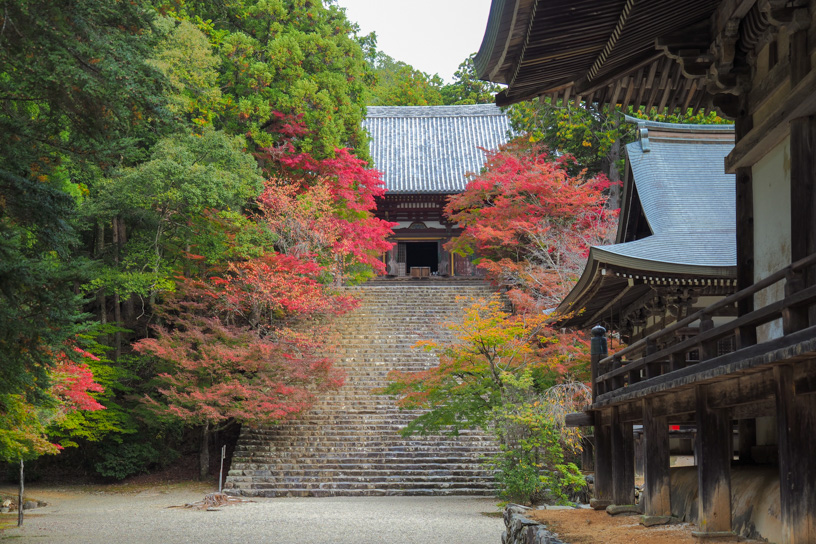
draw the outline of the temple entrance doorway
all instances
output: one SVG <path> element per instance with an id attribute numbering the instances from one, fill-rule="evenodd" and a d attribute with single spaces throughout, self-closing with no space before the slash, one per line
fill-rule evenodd
<path id="1" fill-rule="evenodd" d="M 439 264 L 439 244 L 436 240 L 431 242 L 400 242 L 400 253 L 404 250 L 404 260 L 406 267 L 406 272 L 409 273 L 412 267 L 429 267 L 431 274 L 437 273 Z"/>

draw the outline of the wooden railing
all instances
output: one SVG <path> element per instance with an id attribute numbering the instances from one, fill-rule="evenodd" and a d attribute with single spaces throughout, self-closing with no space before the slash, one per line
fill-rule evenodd
<path id="1" fill-rule="evenodd" d="M 789 334 L 808 327 L 808 307 L 816 303 L 816 285 L 804 287 L 804 269 L 816 263 L 816 254 L 812 254 L 738 292 L 726 297 L 711 305 L 663 329 L 651 334 L 598 363 L 598 368 L 593 370 L 595 381 L 593 388 L 596 396 L 620 390 L 630 385 L 717 357 L 717 341 L 733 336 L 737 336 L 737 351 L 748 348 L 756 343 L 756 327 L 783 317 L 784 334 Z M 713 327 L 713 317 L 720 311 L 749 297 L 785 279 L 785 298 L 740 316 L 721 326 Z M 695 321 L 700 321 L 699 335 L 670 344 L 675 334 Z M 687 361 L 687 352 L 697 349 L 700 361 Z M 644 355 L 631 360 L 623 359 L 628 355 Z M 662 350 L 659 345 L 667 345 Z"/>

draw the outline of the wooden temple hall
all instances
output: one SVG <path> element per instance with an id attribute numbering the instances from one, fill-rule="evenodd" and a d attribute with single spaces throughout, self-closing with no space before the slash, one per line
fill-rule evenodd
<path id="1" fill-rule="evenodd" d="M 569 323 L 593 331 L 592 405 L 569 420 L 595 429 L 595 506 L 634 503 L 634 429 L 642 431 L 644 488 L 641 506 L 648 517 L 681 516 L 696 522 L 699 538 L 728 539 L 740 534 L 790 544 L 816 543 L 816 236 L 816 0 L 493 0 L 484 40 L 475 61 L 479 77 L 507 85 L 497 102 L 506 103 L 544 95 L 558 101 L 673 111 L 678 108 L 713 108 L 734 121 L 733 145 L 700 139 L 724 140 L 724 135 L 701 131 L 684 137 L 682 131 L 645 123 L 640 141 L 627 148 L 630 174 L 617 245 L 592 249 L 586 273 L 564 303 L 580 314 Z M 693 466 L 681 469 L 671 466 L 675 425 L 693 434 Z M 624 335 L 628 345 L 609 354 L 602 323 Z M 705 149 L 657 160 L 669 146 L 682 144 Z M 712 167 L 710 176 L 697 176 L 703 162 Z M 680 477 L 691 470 L 692 485 Z"/>
<path id="2" fill-rule="evenodd" d="M 462 231 L 444 217 L 443 210 L 449 197 L 464 190 L 468 173 L 478 173 L 486 161 L 485 150 L 495 150 L 508 141 L 509 121 L 496 105 L 369 107 L 364 126 L 371 136 L 370 147 L 375 167 L 383 173 L 387 194 L 378 204 L 377 215 L 386 220 L 398 223 L 391 240 L 396 245 L 384 257 L 387 267 L 387 275 L 392 277 L 475 276 L 478 272 L 470 259 L 446 252 L 443 245 Z"/>

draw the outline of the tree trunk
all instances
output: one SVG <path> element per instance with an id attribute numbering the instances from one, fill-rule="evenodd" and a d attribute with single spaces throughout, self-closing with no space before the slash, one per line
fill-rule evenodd
<path id="1" fill-rule="evenodd" d="M 18 493 L 18 517 L 17 526 L 22 526 L 24 517 L 23 510 L 24 483 L 24 462 L 22 458 L 20 460 L 19 486 Z"/>
<path id="2" fill-rule="evenodd" d="M 127 326 L 133 322 L 135 318 L 135 303 L 133 294 L 129 292 L 122 304 L 123 308 L 123 317 L 125 322 L 125 326 Z M 127 242 L 127 233 L 126 224 L 123 218 L 118 218 L 119 226 L 119 242 L 121 251 L 124 251 L 124 248 Z"/>
<path id="3" fill-rule="evenodd" d="M 105 234 L 105 227 L 103 222 L 100 220 L 97 226 L 96 245 L 95 251 L 97 259 L 103 259 L 105 244 L 104 238 Z M 97 293 L 98 315 L 100 323 L 105 324 L 107 323 L 107 317 L 106 298 L 104 289 L 100 289 Z"/>
<path id="4" fill-rule="evenodd" d="M 121 240 L 120 240 L 119 217 L 114 217 L 112 221 L 112 229 L 114 248 L 114 257 L 117 270 L 120 263 Z M 120 294 L 116 291 L 113 296 L 114 310 L 114 318 L 117 328 L 122 328 L 122 322 Z M 120 357 L 122 346 L 122 332 L 116 331 L 114 339 L 114 346 L 115 350 L 114 357 L 115 362 Z"/>
<path id="5" fill-rule="evenodd" d="M 209 473 L 210 458 L 209 453 L 209 441 L 210 431 L 209 422 L 206 422 L 202 428 L 201 434 L 199 458 L 199 477 L 202 481 L 207 478 Z"/>

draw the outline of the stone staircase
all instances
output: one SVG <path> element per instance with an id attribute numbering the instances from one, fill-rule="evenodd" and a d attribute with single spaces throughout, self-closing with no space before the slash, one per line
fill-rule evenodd
<path id="1" fill-rule="evenodd" d="M 299 420 L 272 427 L 242 428 L 225 486 L 226 493 L 249 496 L 425 495 L 493 495 L 493 477 L 480 463 L 481 456 L 497 452 L 497 445 L 490 437 L 478 431 L 462 431 L 457 438 L 445 435 L 401 437 L 398 432 L 421 411 L 399 411 L 392 397 L 372 394 L 372 390 L 387 385 L 387 373 L 392 370 L 420 371 L 439 363 L 437 357 L 412 347 L 420 339 L 447 339 L 451 333 L 440 323 L 457 319 L 467 302 L 456 297 L 487 297 L 494 291 L 485 283 L 474 281 L 415 280 L 411 281 L 373 281 L 347 290 L 362 301 L 358 309 L 337 319 L 333 326 L 338 333 L 337 364 L 346 371 L 345 385 L 341 389 L 322 398 L 312 410 Z"/>

